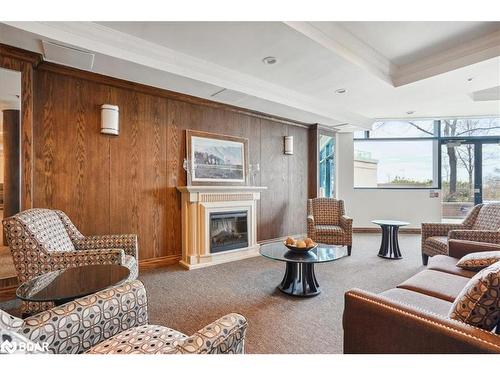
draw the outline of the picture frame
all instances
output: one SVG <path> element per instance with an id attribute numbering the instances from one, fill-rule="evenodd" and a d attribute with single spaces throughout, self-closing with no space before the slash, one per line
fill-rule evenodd
<path id="1" fill-rule="evenodd" d="M 186 139 L 187 181 L 188 185 L 246 185 L 248 180 L 248 139 L 240 137 L 232 136 L 192 130 L 186 130 Z"/>

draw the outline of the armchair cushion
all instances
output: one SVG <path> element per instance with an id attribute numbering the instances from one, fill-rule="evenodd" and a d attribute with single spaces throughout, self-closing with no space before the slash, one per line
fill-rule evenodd
<path id="1" fill-rule="evenodd" d="M 7 313 L 2 310 L 0 310 L 0 329 L 8 330 L 17 331 L 21 328 L 24 322 L 22 319 L 13 316 Z"/>
<path id="2" fill-rule="evenodd" d="M 457 267 L 459 267 L 467 270 L 478 271 L 500 261 L 500 251 L 487 251 L 485 252 L 479 252 L 468 254 L 461 258 L 457 263 Z"/>
<path id="3" fill-rule="evenodd" d="M 35 342 L 48 344 L 48 351 L 54 353 L 81 353 L 104 340 L 123 331 L 136 326 L 147 324 L 147 296 L 143 285 L 140 281 L 136 280 L 121 284 L 51 309 L 25 319 L 20 333 L 27 338 Z"/>
<path id="4" fill-rule="evenodd" d="M 343 229 L 339 226 L 335 225 L 315 225 L 315 231 L 318 236 L 332 234 L 337 234 L 341 235 L 343 233 Z"/>
<path id="5" fill-rule="evenodd" d="M 467 284 L 455 300 L 450 310 L 449 315 L 450 318 L 490 331 L 499 324 L 500 318 L 500 262 L 497 262 L 476 274 Z"/>
<path id="6" fill-rule="evenodd" d="M 429 255 L 447 254 L 448 252 L 448 237 L 444 236 L 433 236 L 427 238 L 424 243 L 425 249 L 425 253 Z"/>
<path id="7" fill-rule="evenodd" d="M 87 353 L 90 354 L 159 354 L 166 351 L 171 351 L 175 342 L 181 339 L 187 338 L 187 336 L 177 331 L 166 327 L 155 325 L 145 325 L 136 327 L 130 329 L 112 337 L 91 348 Z"/>
<path id="8" fill-rule="evenodd" d="M 192 336 L 188 337 L 182 333 L 169 328 L 155 325 L 146 325 L 133 328 L 100 343 L 89 350 L 87 354 L 193 354 L 244 353 L 244 340 L 247 324 L 246 319 L 238 314 L 233 313 L 225 316 L 200 330 Z"/>

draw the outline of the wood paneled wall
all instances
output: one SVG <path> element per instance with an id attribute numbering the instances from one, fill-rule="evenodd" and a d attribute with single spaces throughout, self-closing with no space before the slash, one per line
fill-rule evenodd
<path id="1" fill-rule="evenodd" d="M 186 184 L 186 178 L 182 163 L 185 156 L 185 128 L 249 138 L 249 163 L 260 163 L 261 171 L 256 181 L 269 189 L 262 194 L 259 207 L 258 228 L 258 240 L 264 240 L 305 232 L 308 166 L 308 132 L 306 128 L 261 114 L 254 114 L 226 106 L 157 89 L 146 89 L 142 86 L 101 76 L 42 64 L 35 71 L 34 112 L 34 207 L 58 208 L 66 212 L 84 234 L 137 233 L 139 237 L 141 262 L 170 262 L 177 259 L 181 253 L 181 220 L 180 195 L 175 187 Z M 100 134 L 100 105 L 106 103 L 118 105 L 120 109 L 120 135 L 116 137 Z M 294 135 L 294 156 L 283 155 L 283 139 L 284 135 Z"/>

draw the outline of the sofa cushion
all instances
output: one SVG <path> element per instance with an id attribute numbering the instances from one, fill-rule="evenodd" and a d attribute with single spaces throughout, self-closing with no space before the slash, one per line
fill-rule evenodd
<path id="1" fill-rule="evenodd" d="M 459 260 L 456 265 L 461 268 L 467 270 L 478 271 L 491 265 L 495 263 L 500 260 L 500 251 L 487 251 L 483 252 L 470 253 L 466 255 Z"/>
<path id="2" fill-rule="evenodd" d="M 468 278 L 443 272 L 432 270 L 424 270 L 397 286 L 399 288 L 410 290 L 437 298 L 442 299 L 446 301 L 453 302 L 463 289 L 470 279 Z"/>
<path id="3" fill-rule="evenodd" d="M 394 288 L 381 293 L 380 295 L 402 303 L 408 305 L 416 307 L 420 309 L 440 315 L 447 316 L 453 303 L 447 301 L 412 291 L 399 288 Z"/>
<path id="4" fill-rule="evenodd" d="M 490 203 L 482 206 L 475 221 L 472 229 L 477 230 L 491 230 L 495 231 L 500 230 L 500 203 Z"/>
<path id="5" fill-rule="evenodd" d="M 439 271 L 469 278 L 473 277 L 477 273 L 472 271 L 457 267 L 457 259 L 449 256 L 443 255 L 435 255 L 429 259 L 429 263 L 428 264 L 427 269 Z"/>
<path id="6" fill-rule="evenodd" d="M 87 353 L 92 354 L 152 354 L 168 352 L 174 348 L 175 342 L 187 338 L 187 336 L 177 331 L 166 327 L 155 325 L 144 325 L 135 327 L 122 332 L 106 340 L 91 348 Z"/>
<path id="7" fill-rule="evenodd" d="M 343 229 L 339 226 L 335 225 L 317 225 L 316 224 L 315 229 L 317 235 L 323 235 L 334 234 L 340 235 L 343 233 Z"/>
<path id="8" fill-rule="evenodd" d="M 457 297 L 452 306 L 449 313 L 450 318 L 487 330 L 491 330 L 499 324 L 500 318 L 500 261 L 479 272 L 470 280 Z"/>

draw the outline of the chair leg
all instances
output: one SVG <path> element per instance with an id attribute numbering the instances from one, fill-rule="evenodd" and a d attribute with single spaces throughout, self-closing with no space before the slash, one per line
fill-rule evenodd
<path id="1" fill-rule="evenodd" d="M 348 252 L 348 256 L 351 256 L 351 253 L 352 245 L 348 245 L 350 246 L 347 246 Z"/>
<path id="2" fill-rule="evenodd" d="M 428 261 L 429 255 L 422 253 L 422 262 L 425 267 L 428 263 Z"/>

